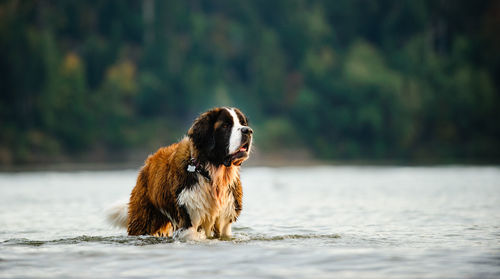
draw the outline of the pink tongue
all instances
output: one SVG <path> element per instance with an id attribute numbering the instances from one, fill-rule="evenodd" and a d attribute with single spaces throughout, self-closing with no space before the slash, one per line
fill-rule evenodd
<path id="1" fill-rule="evenodd" d="M 242 147 L 241 146 L 240 151 L 246 151 L 246 148 Z"/>

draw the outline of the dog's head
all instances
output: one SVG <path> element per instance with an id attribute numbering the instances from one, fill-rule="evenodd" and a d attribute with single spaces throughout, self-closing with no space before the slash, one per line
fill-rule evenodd
<path id="1" fill-rule="evenodd" d="M 197 118 L 188 132 L 188 136 L 193 142 L 199 153 L 210 162 L 216 165 L 224 164 L 227 168 L 233 164 L 238 166 L 248 158 L 251 147 L 253 130 L 248 125 L 248 119 L 241 111 L 235 108 L 228 108 L 224 107 L 210 110 L 204 113 Z"/>

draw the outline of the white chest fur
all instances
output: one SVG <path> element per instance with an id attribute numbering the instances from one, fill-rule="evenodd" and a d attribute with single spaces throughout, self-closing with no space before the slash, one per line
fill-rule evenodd
<path id="1" fill-rule="evenodd" d="M 216 184 L 207 182 L 204 178 L 199 175 L 199 179 L 200 183 L 196 184 L 189 188 L 182 190 L 177 199 L 178 205 L 185 207 L 190 217 L 193 231 L 197 232 L 199 228 L 203 228 L 207 237 L 210 237 L 214 228 L 223 236 L 228 238 L 231 234 L 231 221 L 236 217 L 235 206 L 235 202 L 232 192 L 226 187 L 216 187 Z"/>

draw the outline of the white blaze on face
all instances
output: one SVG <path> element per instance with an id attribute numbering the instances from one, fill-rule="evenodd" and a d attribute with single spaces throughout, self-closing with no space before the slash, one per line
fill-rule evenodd
<path id="1" fill-rule="evenodd" d="M 226 108 L 228 112 L 229 112 L 233 119 L 233 125 L 229 141 L 229 154 L 233 154 L 233 153 L 237 152 L 241 144 L 242 135 L 241 130 L 242 126 L 236 113 L 233 109 L 227 108 Z"/>

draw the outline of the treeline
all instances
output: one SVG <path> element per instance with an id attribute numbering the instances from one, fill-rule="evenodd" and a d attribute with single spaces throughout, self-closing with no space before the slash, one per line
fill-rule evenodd
<path id="1" fill-rule="evenodd" d="M 498 162 L 500 158 L 499 92 L 500 80 L 500 2 L 478 0 L 374 1 L 352 0 L 322 1 L 279 0 L 233 1 L 126 1 L 122 0 L 64 1 L 7 0 L 0 2 L 0 164 L 38 163 L 89 158 L 111 161 L 132 150 L 152 150 L 176 140 L 184 133 L 197 114 L 212 106 L 229 105 L 239 107 L 250 116 L 260 150 L 277 152 L 304 149 L 323 159 L 350 160 L 395 160 L 405 162 L 454 162 L 475 161 Z"/>

